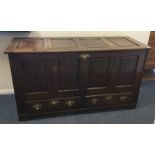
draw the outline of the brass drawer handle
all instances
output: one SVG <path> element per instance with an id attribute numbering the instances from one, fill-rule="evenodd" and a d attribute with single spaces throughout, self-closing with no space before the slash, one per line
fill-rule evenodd
<path id="1" fill-rule="evenodd" d="M 121 96 L 120 99 L 121 101 L 125 101 L 127 98 L 127 96 Z"/>
<path id="2" fill-rule="evenodd" d="M 39 110 L 42 106 L 42 104 L 36 104 L 34 106 L 33 104 L 33 108 L 36 110 Z"/>
<path id="3" fill-rule="evenodd" d="M 52 100 L 51 99 L 50 104 L 54 106 L 60 102 L 57 100 Z"/>
<path id="4" fill-rule="evenodd" d="M 114 97 L 110 96 L 106 96 L 105 98 L 106 100 L 110 100 Z"/>
<path id="5" fill-rule="evenodd" d="M 84 53 L 80 55 L 80 58 L 84 60 L 90 57 L 90 55 L 85 53 Z"/>
<path id="6" fill-rule="evenodd" d="M 72 105 L 76 102 L 73 100 L 69 100 L 64 103 L 69 107 L 74 106 Z"/>
<path id="7" fill-rule="evenodd" d="M 91 98 L 91 102 L 94 104 L 95 104 L 99 101 L 98 100 L 97 98 L 93 98 L 92 100 Z"/>

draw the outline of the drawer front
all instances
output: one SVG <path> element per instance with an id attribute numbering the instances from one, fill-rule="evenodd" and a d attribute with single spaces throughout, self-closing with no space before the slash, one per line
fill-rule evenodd
<path id="1" fill-rule="evenodd" d="M 34 101 L 36 100 L 32 101 L 26 101 L 25 103 L 25 107 L 26 113 L 32 113 L 30 114 L 37 113 L 43 113 L 50 112 L 67 110 L 76 108 L 80 107 L 81 99 L 80 97 L 73 97 L 71 98 L 64 98 L 56 99 L 42 100 Z"/>
<path id="2" fill-rule="evenodd" d="M 86 106 L 110 106 L 114 105 L 112 106 L 122 105 L 133 104 L 134 102 L 134 95 L 132 94 L 111 94 L 107 95 L 107 94 L 105 95 L 98 95 L 90 96 L 86 96 Z"/>

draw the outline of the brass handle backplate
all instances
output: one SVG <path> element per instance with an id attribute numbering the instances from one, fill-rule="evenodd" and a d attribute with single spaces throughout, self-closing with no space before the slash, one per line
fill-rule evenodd
<path id="1" fill-rule="evenodd" d="M 93 98 L 92 100 L 91 98 L 91 102 L 94 104 L 95 104 L 99 101 L 98 100 L 97 98 Z"/>
<path id="2" fill-rule="evenodd" d="M 54 106 L 60 102 L 57 100 L 52 100 L 51 99 L 50 104 Z"/>
<path id="3" fill-rule="evenodd" d="M 112 96 L 106 96 L 105 99 L 107 100 L 111 100 L 112 98 Z"/>
<path id="4" fill-rule="evenodd" d="M 121 96 L 120 99 L 121 101 L 125 101 L 127 98 L 127 96 Z"/>
<path id="5" fill-rule="evenodd" d="M 36 104 L 34 106 L 33 104 L 33 108 L 36 110 L 38 110 L 43 106 L 40 104 Z"/>
<path id="6" fill-rule="evenodd" d="M 69 100 L 64 103 L 69 107 L 73 106 L 74 102 L 75 104 L 74 100 Z"/>
<path id="7" fill-rule="evenodd" d="M 85 53 L 84 53 L 80 55 L 80 58 L 84 60 L 90 57 L 90 55 Z"/>

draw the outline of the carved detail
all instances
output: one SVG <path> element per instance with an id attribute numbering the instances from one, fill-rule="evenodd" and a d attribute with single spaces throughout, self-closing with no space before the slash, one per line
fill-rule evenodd
<path id="1" fill-rule="evenodd" d="M 40 104 L 36 104 L 34 106 L 33 104 L 33 108 L 36 110 L 38 110 L 43 106 Z"/>
<path id="2" fill-rule="evenodd" d="M 60 102 L 57 100 L 52 100 L 51 99 L 50 104 L 54 106 Z"/>
<path id="3" fill-rule="evenodd" d="M 106 100 L 110 100 L 114 97 L 110 96 L 106 96 L 105 98 Z"/>
<path id="4" fill-rule="evenodd" d="M 69 100 L 64 103 L 69 107 L 74 106 L 72 105 L 76 102 L 73 100 Z"/>
<path id="5" fill-rule="evenodd" d="M 84 53 L 80 55 L 80 58 L 84 60 L 90 57 L 90 55 L 85 53 Z"/>
<path id="6" fill-rule="evenodd" d="M 127 96 L 121 96 L 120 99 L 121 101 L 125 101 L 127 98 Z"/>
<path id="7" fill-rule="evenodd" d="M 93 98 L 92 100 L 91 98 L 91 102 L 94 104 L 95 104 L 99 101 L 98 100 L 97 98 Z"/>

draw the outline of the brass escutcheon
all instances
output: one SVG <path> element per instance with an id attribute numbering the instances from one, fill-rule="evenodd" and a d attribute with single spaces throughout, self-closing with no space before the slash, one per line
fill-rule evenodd
<path id="1" fill-rule="evenodd" d="M 34 106 L 33 104 L 33 108 L 36 110 L 38 110 L 43 106 L 40 104 L 36 104 Z"/>
<path id="2" fill-rule="evenodd" d="M 121 101 L 125 101 L 127 98 L 127 96 L 121 96 L 120 99 Z"/>
<path id="3" fill-rule="evenodd" d="M 94 104 L 96 104 L 98 101 L 98 99 L 94 98 L 90 100 L 92 101 L 91 102 Z"/>
<path id="4" fill-rule="evenodd" d="M 84 53 L 80 55 L 80 58 L 84 60 L 90 57 L 90 55 L 85 53 Z"/>
<path id="5" fill-rule="evenodd" d="M 69 107 L 73 106 L 74 102 L 75 104 L 74 100 L 69 100 L 64 103 Z"/>
<path id="6" fill-rule="evenodd" d="M 111 100 L 112 98 L 112 96 L 106 96 L 105 99 L 107 100 Z"/>
<path id="7" fill-rule="evenodd" d="M 51 99 L 50 104 L 54 106 L 60 102 L 57 100 L 52 100 Z"/>

